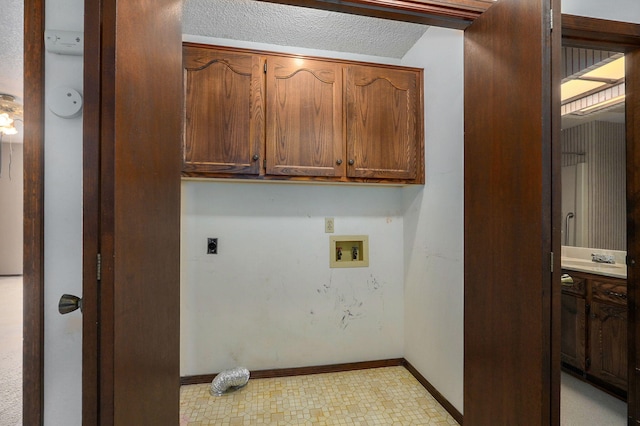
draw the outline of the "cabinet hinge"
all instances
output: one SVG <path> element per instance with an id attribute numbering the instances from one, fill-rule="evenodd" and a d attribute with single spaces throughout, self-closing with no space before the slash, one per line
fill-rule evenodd
<path id="1" fill-rule="evenodd" d="M 267 71 L 267 63 L 265 60 L 264 67 L 264 72 L 266 75 Z"/>
<path id="2" fill-rule="evenodd" d="M 552 252 L 550 252 L 550 268 L 552 274 L 554 271 L 554 253 Z"/>
<path id="3" fill-rule="evenodd" d="M 585 314 L 588 315 L 590 314 L 590 304 L 585 304 Z"/>
<path id="4" fill-rule="evenodd" d="M 549 22 L 550 30 L 553 30 L 553 21 L 554 23 L 553 14 L 553 9 L 550 9 L 549 19 L 550 23 Z"/>
<path id="5" fill-rule="evenodd" d="M 263 159 L 263 168 L 266 168 L 267 164 L 266 159 Z"/>
<path id="6" fill-rule="evenodd" d="M 589 369 L 591 364 L 591 360 L 590 357 L 587 357 L 585 361 L 585 369 L 587 370 Z"/>
<path id="7" fill-rule="evenodd" d="M 101 255 L 99 252 L 97 255 L 97 280 L 100 281 L 101 279 Z"/>

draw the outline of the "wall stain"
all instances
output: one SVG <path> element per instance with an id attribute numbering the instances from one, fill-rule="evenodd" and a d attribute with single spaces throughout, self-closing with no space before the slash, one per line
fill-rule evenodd
<path id="1" fill-rule="evenodd" d="M 339 325 L 343 330 L 347 328 L 353 320 L 356 320 L 364 317 L 364 312 L 361 311 L 363 304 L 363 302 L 354 299 L 354 300 L 351 304 L 347 306 L 343 306 L 343 314 Z"/>

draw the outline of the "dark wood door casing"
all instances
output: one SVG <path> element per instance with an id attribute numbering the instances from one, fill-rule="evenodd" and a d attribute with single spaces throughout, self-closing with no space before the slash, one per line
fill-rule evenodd
<path id="1" fill-rule="evenodd" d="M 104 0 L 85 4 L 85 35 L 87 46 L 85 60 L 84 212 L 83 241 L 84 272 L 83 369 L 83 424 L 145 424 L 174 425 L 179 423 L 179 344 L 180 145 L 182 129 L 182 86 L 181 1 L 165 0 L 152 3 Z M 100 275 L 96 274 L 98 253 L 101 257 Z"/>
<path id="2" fill-rule="evenodd" d="M 260 0 L 275 3 L 293 5 L 380 18 L 424 24 L 456 29 L 464 29 L 493 4 L 493 0 L 353 0 L 346 2 L 331 0 Z"/>
<path id="3" fill-rule="evenodd" d="M 44 55 L 45 6 L 43 0 L 25 0 L 24 5 L 24 165 L 24 224 L 23 283 L 23 414 L 22 419 L 24 425 L 41 425 L 45 422 L 43 416 L 44 406 L 44 82 L 45 76 Z"/>
<path id="4" fill-rule="evenodd" d="M 553 249 L 552 206 L 552 96 L 550 3 L 542 1 L 505 1 L 496 3 L 465 30 L 465 121 L 464 260 L 465 282 L 464 305 L 464 423 L 469 425 L 512 424 L 548 425 L 558 423 L 552 408 L 559 396 L 559 384 L 553 381 L 554 374 L 559 375 L 559 342 L 552 347 L 552 288 L 551 253 Z M 553 366 L 554 351 L 558 351 L 557 367 Z M 527 22 L 527 32 L 522 31 L 522 22 Z"/>
<path id="5" fill-rule="evenodd" d="M 640 40 L 638 40 L 637 47 L 625 55 L 627 69 L 625 82 L 627 94 L 626 100 L 627 192 L 627 250 L 628 264 L 627 268 L 628 314 L 628 345 L 629 349 L 628 382 L 628 411 L 629 417 L 637 422 L 640 418 L 640 353 L 640 319 L 638 312 L 640 301 L 640 275 L 638 271 L 638 263 L 640 259 L 640 145 L 640 82 Z"/>

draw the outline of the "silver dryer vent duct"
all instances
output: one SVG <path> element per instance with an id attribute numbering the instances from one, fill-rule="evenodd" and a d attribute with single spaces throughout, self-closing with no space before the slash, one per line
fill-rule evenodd
<path id="1" fill-rule="evenodd" d="M 248 369 L 241 367 L 237 367 L 233 369 L 223 371 L 216 375 L 211 384 L 210 393 L 215 396 L 220 396 L 237 390 L 245 386 L 248 382 L 250 374 Z"/>

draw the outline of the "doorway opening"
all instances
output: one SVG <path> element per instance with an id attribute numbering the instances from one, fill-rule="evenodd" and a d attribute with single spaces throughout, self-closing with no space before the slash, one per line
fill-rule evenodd
<path id="1" fill-rule="evenodd" d="M 624 54 L 620 52 L 564 46 L 562 50 L 562 130 L 561 135 L 562 239 L 561 352 L 562 373 L 561 384 L 561 424 L 596 423 L 600 424 L 625 423 L 627 415 L 627 360 L 626 245 L 626 159 L 624 81 L 625 77 Z M 592 261 L 594 253 L 600 258 L 604 263 Z M 617 290 L 616 297 L 609 297 L 613 288 Z"/>
<path id="2" fill-rule="evenodd" d="M 617 166 L 624 171 L 626 209 L 624 208 L 626 228 L 623 235 L 626 240 L 622 252 L 626 254 L 626 259 L 613 258 L 620 266 L 633 265 L 640 241 L 636 235 L 634 225 L 640 214 L 635 206 L 634 200 L 640 190 L 640 185 L 636 176 L 636 165 L 640 154 L 635 147 L 636 124 L 638 115 L 637 100 L 634 89 L 640 83 L 640 77 L 637 71 L 639 67 L 640 43 L 637 24 L 618 22 L 568 15 L 562 15 L 563 46 L 572 48 L 597 50 L 611 52 L 615 55 L 624 54 L 625 68 L 624 84 L 626 88 L 625 107 L 617 111 L 624 114 L 624 149 L 626 158 L 624 164 Z M 589 303 L 589 310 L 585 310 L 585 319 L 589 326 L 595 325 L 587 336 L 592 340 L 597 340 L 610 332 L 599 334 L 599 323 L 606 318 L 609 329 L 617 322 L 617 343 L 603 342 L 609 347 L 618 346 L 615 363 L 609 356 L 607 367 L 607 373 L 617 370 L 616 376 L 625 378 L 627 390 L 627 417 L 631 423 L 637 416 L 638 397 L 635 374 L 637 364 L 636 355 L 636 322 L 633 308 L 637 299 L 637 285 L 634 273 L 634 267 L 630 267 L 626 272 L 626 283 L 615 296 L 630 308 L 622 310 L 602 312 L 599 303 Z M 596 232 L 589 228 L 587 234 L 582 236 L 582 242 L 591 245 L 595 244 L 588 234 Z M 586 341 L 585 349 L 591 355 L 600 356 L 604 352 L 596 348 L 595 353 Z M 562 228 L 568 228 L 577 239 L 581 230 L 562 223 Z M 610 226 L 614 221 L 611 209 L 603 226 Z M 601 241 L 595 245 L 619 246 L 620 242 L 615 243 L 609 242 L 605 243 Z M 615 278 L 594 281 L 598 298 L 599 296 L 598 281 L 609 281 Z M 602 359 L 595 359 L 596 372 L 602 364 Z M 563 361 L 566 361 L 564 352 L 566 342 L 563 336 Z M 594 285 L 586 282 L 587 294 Z M 593 358 L 585 357 L 585 362 L 593 364 Z M 610 106 L 609 112 L 616 112 L 616 107 Z M 575 239 L 569 237 L 568 244 L 575 243 Z M 618 388 L 625 384 L 618 382 Z M 591 367 L 584 366 L 589 372 Z M 596 255 L 605 254 L 598 251 Z M 563 305 L 566 300 L 563 295 Z"/>
<path id="3" fill-rule="evenodd" d="M 0 423 L 12 426 L 22 424 L 22 412 L 23 316 L 23 191 L 23 137 L 24 133 L 23 122 L 23 32 L 24 2 L 13 0 L 3 3 L 3 15 L 4 21 L 2 31 L 4 42 L 0 52 L 0 343 Z"/>

